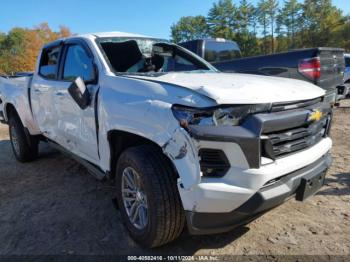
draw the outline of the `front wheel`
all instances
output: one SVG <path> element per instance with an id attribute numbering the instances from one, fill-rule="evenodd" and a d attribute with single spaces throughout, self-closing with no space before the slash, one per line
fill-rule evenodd
<path id="1" fill-rule="evenodd" d="M 116 179 L 118 205 L 119 205 L 122 218 L 133 239 L 142 245 L 148 247 L 156 247 L 167 243 L 177 238 L 181 233 L 183 229 L 185 221 L 185 217 L 177 187 L 177 178 L 168 160 L 158 148 L 151 146 L 140 146 L 127 149 L 123 152 L 118 161 Z"/>

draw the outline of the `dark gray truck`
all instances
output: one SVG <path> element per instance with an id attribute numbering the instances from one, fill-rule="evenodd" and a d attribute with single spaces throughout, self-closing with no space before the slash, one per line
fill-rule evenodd
<path id="1" fill-rule="evenodd" d="M 326 90 L 326 99 L 332 103 L 344 97 L 345 87 L 343 78 L 345 69 L 344 49 L 338 48 L 323 47 L 299 49 L 273 54 L 242 58 L 240 49 L 236 42 L 223 39 L 200 39 L 181 43 L 179 44 L 195 53 L 209 62 L 222 72 L 229 72 L 255 74 L 290 78 L 308 81 Z"/>

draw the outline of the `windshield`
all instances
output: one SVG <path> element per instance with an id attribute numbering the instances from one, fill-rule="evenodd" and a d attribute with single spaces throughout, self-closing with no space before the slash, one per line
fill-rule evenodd
<path id="1" fill-rule="evenodd" d="M 100 38 L 96 40 L 105 57 L 110 67 L 115 73 L 132 74 L 148 74 L 172 72 L 191 72 L 200 70 L 201 71 L 216 71 L 213 67 L 205 61 L 189 51 L 174 44 L 170 43 L 165 40 L 146 38 L 127 38 L 114 37 L 110 38 Z"/>

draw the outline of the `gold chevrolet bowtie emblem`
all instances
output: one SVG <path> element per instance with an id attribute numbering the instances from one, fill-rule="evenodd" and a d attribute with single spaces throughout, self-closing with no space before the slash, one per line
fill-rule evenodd
<path id="1" fill-rule="evenodd" d="M 314 111 L 310 113 L 308 117 L 308 121 L 318 121 L 322 118 L 323 114 L 323 112 L 319 110 L 314 110 Z"/>

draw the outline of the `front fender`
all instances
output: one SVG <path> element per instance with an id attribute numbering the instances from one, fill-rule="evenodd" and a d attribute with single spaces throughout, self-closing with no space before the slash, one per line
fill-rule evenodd
<path id="1" fill-rule="evenodd" d="M 100 105 L 100 123 L 103 123 L 100 130 L 100 137 L 104 137 L 100 142 L 101 159 L 104 167 L 109 167 L 110 155 L 109 143 L 107 139 L 108 131 L 117 130 L 135 134 L 153 142 L 159 145 L 175 166 L 179 175 L 181 184 L 185 189 L 189 189 L 194 185 L 199 183 L 200 179 L 200 169 L 197 151 L 192 139 L 185 130 L 180 127 L 177 121 L 174 117 L 171 110 L 171 104 L 165 102 L 147 100 L 149 101 L 136 102 L 117 104 L 111 107 L 106 107 L 106 105 Z"/>

